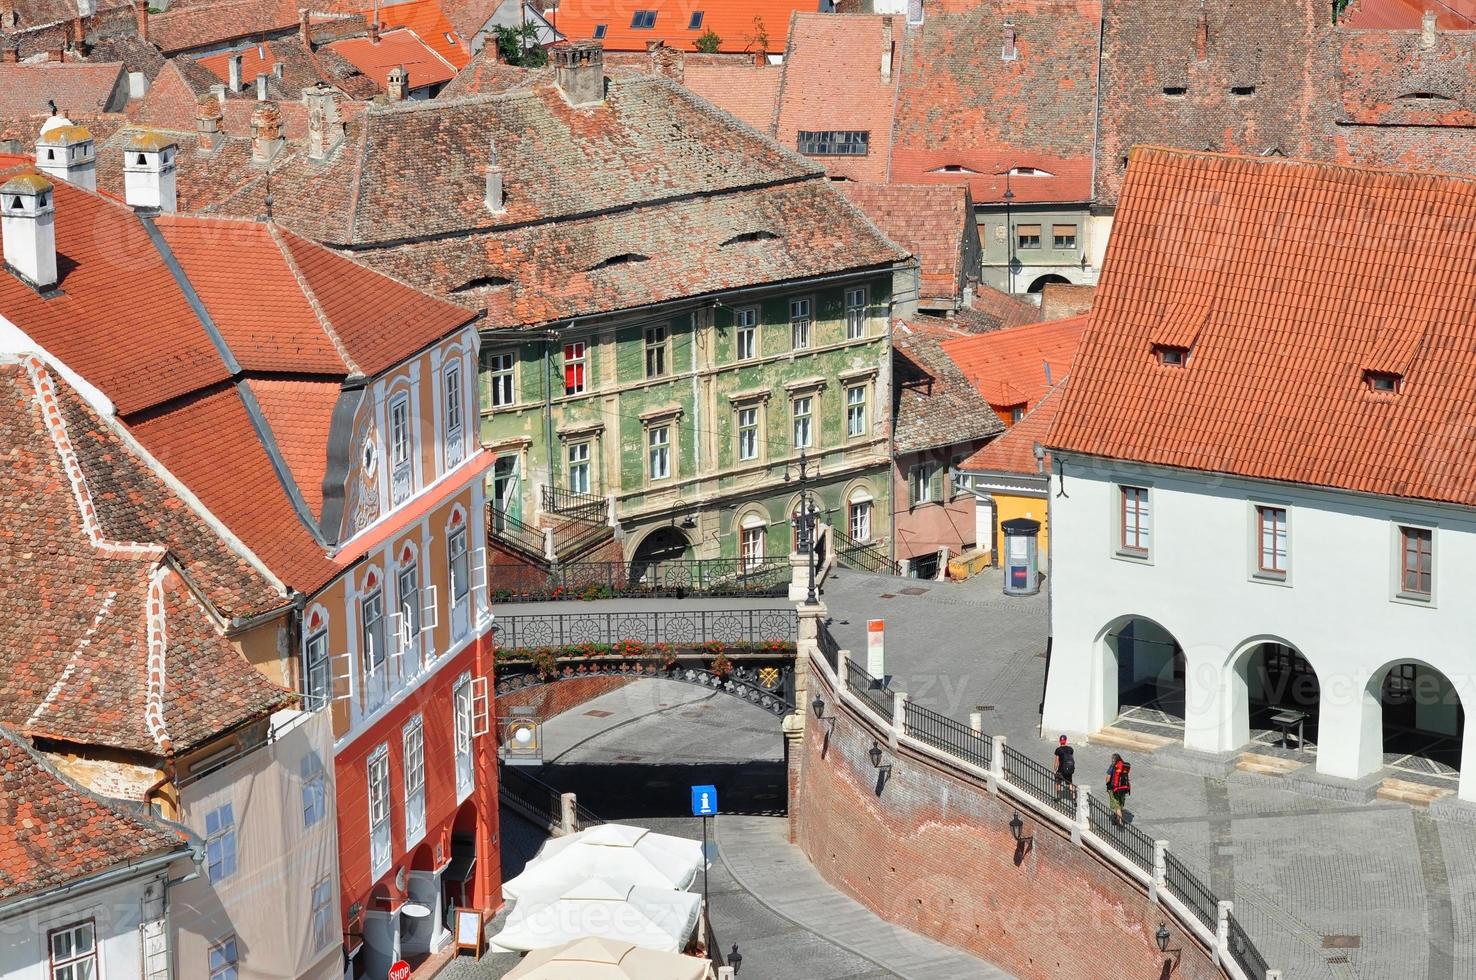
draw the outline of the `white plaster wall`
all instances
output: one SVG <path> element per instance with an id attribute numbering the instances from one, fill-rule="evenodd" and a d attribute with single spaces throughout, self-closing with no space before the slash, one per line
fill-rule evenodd
<path id="1" fill-rule="evenodd" d="M 156 897 L 162 893 L 162 875 L 149 875 L 76 898 L 65 899 L 14 918 L 0 919 L 0 980 L 49 980 L 48 931 L 89 918 L 94 919 L 98 949 L 99 976 L 105 980 L 143 980 L 140 927 L 147 889 Z"/>
<path id="2" fill-rule="evenodd" d="M 1088 733 L 1112 722 L 1116 712 L 1117 678 L 1102 636 L 1129 616 L 1147 617 L 1176 637 L 1186 654 L 1186 746 L 1207 751 L 1229 751 L 1246 742 L 1245 683 L 1234 669 L 1259 641 L 1278 641 L 1294 646 L 1316 670 L 1321 689 L 1318 771 L 1350 778 L 1372 773 L 1382 762 L 1382 715 L 1377 686 L 1389 664 L 1413 659 L 1444 672 L 1465 705 L 1476 704 L 1476 605 L 1468 601 L 1463 584 L 1476 580 L 1476 514 L 1469 509 L 1087 460 L 1057 453 L 1065 474 L 1052 476 L 1051 516 L 1053 654 L 1043 720 L 1045 731 Z M 1434 526 L 1434 596 L 1429 604 L 1396 599 L 1396 523 Z M 1284 585 L 1252 576 L 1255 502 L 1288 507 L 1290 572 Z M 1119 483 L 1149 486 L 1153 538 L 1148 562 L 1117 557 Z M 1463 778 L 1461 796 L 1476 799 L 1476 780 Z"/>

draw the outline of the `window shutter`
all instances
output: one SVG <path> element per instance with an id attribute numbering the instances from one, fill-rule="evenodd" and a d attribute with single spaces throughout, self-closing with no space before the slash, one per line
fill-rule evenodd
<path id="1" fill-rule="evenodd" d="M 930 498 L 934 501 L 943 501 L 943 494 L 945 467 L 936 463 L 931 465 L 929 477 L 930 489 Z"/>

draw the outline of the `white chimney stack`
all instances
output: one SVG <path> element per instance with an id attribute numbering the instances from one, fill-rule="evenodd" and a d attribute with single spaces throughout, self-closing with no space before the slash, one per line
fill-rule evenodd
<path id="1" fill-rule="evenodd" d="M 889 82 L 892 76 L 894 39 L 893 30 L 893 18 L 888 15 L 883 17 L 882 51 L 881 58 L 881 77 L 883 81 Z"/>
<path id="2" fill-rule="evenodd" d="M 389 101 L 395 102 L 402 101 L 407 97 L 409 88 L 408 83 L 409 79 L 407 70 L 402 66 L 397 66 L 389 71 L 387 78 L 386 94 Z"/>
<path id="3" fill-rule="evenodd" d="M 495 142 L 490 146 L 490 153 L 486 171 L 485 204 L 490 213 L 499 214 L 505 211 L 505 197 L 503 177 L 503 172 L 499 162 Z"/>
<path id="4" fill-rule="evenodd" d="M 258 74 L 255 81 L 256 101 L 266 101 L 268 97 L 268 75 L 264 74 Z"/>
<path id="5" fill-rule="evenodd" d="M 141 131 L 130 136 L 124 151 L 125 200 L 130 207 L 172 213 L 176 210 L 176 165 L 177 145 L 173 139 L 157 132 Z"/>
<path id="6" fill-rule="evenodd" d="M 6 265 L 32 286 L 44 290 L 54 287 L 58 282 L 53 195 L 53 184 L 40 174 L 27 174 L 12 178 L 0 187 L 0 238 L 3 242 L 3 256 Z"/>
<path id="7" fill-rule="evenodd" d="M 1422 17 L 1422 25 L 1420 47 L 1427 50 L 1435 47 L 1437 34 L 1437 17 L 1434 11 L 1426 10 Z"/>
<path id="8" fill-rule="evenodd" d="M 73 124 L 65 116 L 52 116 L 43 126 L 36 144 L 36 167 L 51 180 L 63 180 L 75 186 L 91 191 L 96 189 L 96 171 L 95 144 L 88 129 Z"/>
<path id="9" fill-rule="evenodd" d="M 228 85 L 231 92 L 238 92 L 242 91 L 243 56 L 239 53 L 232 53 L 228 59 Z"/>

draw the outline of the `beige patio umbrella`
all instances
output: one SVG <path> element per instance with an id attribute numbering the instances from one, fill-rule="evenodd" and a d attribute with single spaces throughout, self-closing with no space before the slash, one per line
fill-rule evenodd
<path id="1" fill-rule="evenodd" d="M 530 952 L 517 967 L 506 975 L 506 980 L 712 980 L 714 975 L 708 960 L 647 949 L 629 943 L 590 937 L 575 940 L 562 946 Z"/>

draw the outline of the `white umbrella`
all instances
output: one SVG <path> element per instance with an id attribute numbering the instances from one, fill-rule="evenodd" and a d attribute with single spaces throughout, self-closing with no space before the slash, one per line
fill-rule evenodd
<path id="1" fill-rule="evenodd" d="M 504 928 L 490 940 L 502 948 L 528 951 L 553 947 L 587 936 L 610 939 L 660 951 L 677 952 L 684 948 L 696 929 L 700 912 L 700 895 L 660 887 L 633 886 L 621 890 L 602 880 L 592 879 L 570 888 L 553 900 L 520 900 L 509 915 Z"/>
<path id="2" fill-rule="evenodd" d="M 713 975 L 708 960 L 646 949 L 629 943 L 596 938 L 582 938 L 559 947 L 529 952 L 519 965 L 506 975 L 506 980 L 711 980 Z"/>
<path id="3" fill-rule="evenodd" d="M 698 841 L 650 832 L 642 828 L 619 824 L 605 824 L 574 834 L 549 840 L 518 876 L 502 885 L 505 898 L 517 901 L 561 895 L 569 887 L 591 879 L 603 880 L 620 890 L 636 885 L 684 890 L 692 886 L 705 861 L 702 846 Z"/>

